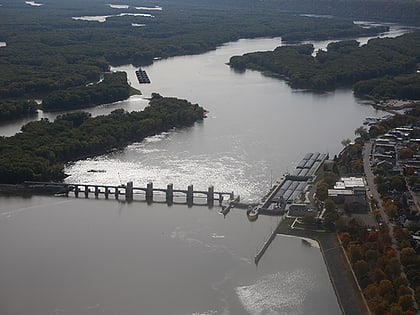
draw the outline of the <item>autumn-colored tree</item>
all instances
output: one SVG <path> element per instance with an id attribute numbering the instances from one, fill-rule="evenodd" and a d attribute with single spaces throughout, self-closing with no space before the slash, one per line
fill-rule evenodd
<path id="1" fill-rule="evenodd" d="M 400 305 L 396 304 L 392 304 L 394 305 L 391 305 L 391 315 L 403 315 L 403 311 Z"/>
<path id="2" fill-rule="evenodd" d="M 392 218 L 393 217 L 398 213 L 398 208 L 396 204 L 395 204 L 393 200 L 386 200 L 388 201 L 384 201 L 383 206 L 384 204 L 385 210 L 388 216 Z"/>
<path id="3" fill-rule="evenodd" d="M 412 293 L 410 289 L 407 285 L 400 285 L 397 291 L 398 296 L 410 295 L 411 297 Z M 395 285 L 395 282 L 394 283 Z"/>
<path id="4" fill-rule="evenodd" d="M 387 279 L 386 279 L 379 281 L 379 294 L 390 304 L 396 301 L 396 299 L 395 290 L 391 281 Z"/>
<path id="5" fill-rule="evenodd" d="M 376 261 L 378 256 L 378 251 L 376 250 L 370 249 L 365 252 L 365 256 L 368 262 L 376 263 L 374 262 Z"/>
<path id="6" fill-rule="evenodd" d="M 413 302 L 412 295 L 410 294 L 406 294 L 408 295 L 403 295 L 399 297 L 398 302 L 399 305 L 401 306 L 402 310 L 406 311 L 407 310 L 413 307 Z"/>
<path id="7" fill-rule="evenodd" d="M 405 147 L 407 148 L 402 148 L 399 152 L 399 157 L 402 161 L 403 160 L 411 159 L 415 153 L 411 148 Z"/>
<path id="8" fill-rule="evenodd" d="M 416 264 L 417 260 L 418 261 L 415 250 L 413 248 L 409 247 L 410 248 L 403 248 L 400 252 L 400 257 L 401 263 L 405 266 L 412 264 Z"/>
<path id="9" fill-rule="evenodd" d="M 368 265 L 365 260 L 359 260 L 354 263 L 353 268 L 358 278 L 359 279 L 363 278 L 368 272 L 369 268 L 368 269 Z"/>
<path id="10" fill-rule="evenodd" d="M 354 263 L 358 261 L 363 259 L 363 255 L 360 246 L 355 244 L 350 244 L 348 248 L 348 250 L 352 263 Z"/>
<path id="11" fill-rule="evenodd" d="M 378 287 L 374 284 L 369 284 L 364 290 L 364 295 L 365 295 L 367 299 L 371 300 L 378 296 L 379 296 L 379 291 Z"/>
<path id="12" fill-rule="evenodd" d="M 351 238 L 351 237 L 349 233 L 348 232 L 344 232 L 340 234 L 340 238 L 343 246 L 346 250 L 347 249 L 349 242 L 350 244 Z"/>
<path id="13" fill-rule="evenodd" d="M 372 280 L 376 283 L 380 283 L 380 281 L 388 279 L 387 278 L 387 277 L 383 270 L 379 268 L 375 268 L 372 273 L 371 276 Z"/>

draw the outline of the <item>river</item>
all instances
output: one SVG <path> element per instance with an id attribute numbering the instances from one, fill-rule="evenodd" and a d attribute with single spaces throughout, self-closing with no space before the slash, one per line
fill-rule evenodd
<path id="1" fill-rule="evenodd" d="M 277 237 L 257 267 L 252 258 L 278 222 L 278 218 L 260 216 L 256 222 L 249 222 L 242 210 L 233 209 L 226 218 L 219 214 L 219 207 L 150 205 L 137 201 L 128 204 L 122 201 L 66 198 L 0 196 L 0 314 L 182 314 L 341 314 L 320 250 L 295 238 Z M 134 67 L 126 66 L 112 69 L 126 71 L 133 86 L 140 89 L 147 98 L 153 91 L 165 96 L 174 96 L 198 103 L 209 111 L 207 119 L 191 127 L 168 132 L 102 156 L 67 165 L 68 182 L 81 182 L 118 184 L 133 180 L 136 186 L 144 186 L 151 180 L 157 188 L 173 183 L 175 188 L 185 189 L 188 184 L 204 189 L 213 184 L 216 191 L 233 191 L 244 200 L 257 200 L 266 192 L 273 178 L 293 169 L 306 152 L 315 151 L 328 153 L 332 156 L 341 150 L 341 140 L 353 137 L 354 131 L 369 116 L 379 117 L 386 114 L 356 100 L 349 89 L 320 94 L 290 89 L 285 82 L 253 71 L 235 73 L 226 64 L 230 56 L 252 51 L 272 49 L 281 44 L 281 38 L 241 39 L 202 55 L 178 57 L 159 61 L 145 68 L 153 83 L 139 86 L 134 76 Z M 142 109 L 148 104 L 144 98 L 137 96 L 121 103 L 105 105 L 92 109 L 93 115 L 103 114 L 120 107 L 130 110 Z M 4 135 L 16 133 L 23 121 L 1 126 L 0 132 Z M 92 169 L 106 172 L 87 172 Z M 44 114 L 52 120 L 54 115 Z"/>

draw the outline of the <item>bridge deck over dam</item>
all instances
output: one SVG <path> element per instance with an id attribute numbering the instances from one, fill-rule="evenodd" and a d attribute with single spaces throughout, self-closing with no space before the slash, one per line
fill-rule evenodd
<path id="1" fill-rule="evenodd" d="M 166 188 L 155 188 L 152 182 L 149 182 L 146 187 L 134 187 L 132 182 L 122 185 L 80 184 L 45 182 L 25 181 L 24 185 L 28 190 L 67 196 L 73 195 L 77 198 L 81 196 L 87 198 L 91 196 L 98 198 L 102 196 L 106 198 L 114 197 L 115 199 L 124 198 L 129 202 L 139 198 L 149 203 L 156 202 L 159 198 L 170 205 L 176 203 L 187 204 L 192 206 L 195 199 L 205 200 L 207 206 L 214 206 L 214 201 L 218 201 L 221 206 L 223 201 L 234 200 L 234 192 L 221 192 L 215 191 L 213 186 L 208 187 L 208 190 L 194 190 L 193 185 L 189 185 L 186 189 L 174 189 L 173 184 L 168 184 Z M 178 202 L 182 199 L 186 201 Z"/>

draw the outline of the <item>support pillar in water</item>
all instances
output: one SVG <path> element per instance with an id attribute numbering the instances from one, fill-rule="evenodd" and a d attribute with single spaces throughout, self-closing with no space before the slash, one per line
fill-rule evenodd
<path id="1" fill-rule="evenodd" d="M 84 189 L 85 198 L 88 198 L 89 190 L 89 189 L 88 185 L 83 186 L 86 188 L 84 188 L 85 190 Z"/>
<path id="2" fill-rule="evenodd" d="M 125 195 L 126 199 L 126 201 L 132 201 L 133 199 L 133 182 L 131 181 L 129 182 L 127 182 L 126 186 L 125 190 L 126 189 Z"/>
<path id="3" fill-rule="evenodd" d="M 146 199 L 147 203 L 152 203 L 153 201 L 153 182 L 149 182 L 147 185 L 146 192 Z"/>
<path id="4" fill-rule="evenodd" d="M 166 196 L 166 201 L 168 205 L 172 205 L 173 203 L 173 184 L 169 184 L 167 185 Z"/>
<path id="5" fill-rule="evenodd" d="M 208 189 L 207 198 L 207 204 L 209 207 L 213 207 L 214 203 L 214 186 L 210 186 Z"/>
<path id="6" fill-rule="evenodd" d="M 186 199 L 188 206 L 191 207 L 193 203 L 193 185 L 189 185 L 187 190 L 187 194 Z"/>

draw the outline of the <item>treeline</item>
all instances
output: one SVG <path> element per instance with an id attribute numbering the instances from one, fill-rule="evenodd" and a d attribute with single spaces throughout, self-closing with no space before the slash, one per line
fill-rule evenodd
<path id="1" fill-rule="evenodd" d="M 101 154 L 115 148 L 120 147 L 136 141 L 140 141 L 146 137 L 177 127 L 189 126 L 195 122 L 204 118 L 205 113 L 204 109 L 187 101 L 173 98 L 168 98 L 155 94 L 150 102 L 150 106 L 146 107 L 144 111 L 128 113 L 121 109 L 113 111 L 110 115 L 91 118 L 89 113 L 77 112 L 60 116 L 53 122 L 46 120 L 32 122 L 22 127 L 22 132 L 12 137 L 0 137 L 0 183 L 20 183 L 26 180 L 57 181 L 64 179 L 65 175 L 63 171 L 64 163 L 84 157 Z"/>
<path id="2" fill-rule="evenodd" d="M 326 51 L 319 51 L 316 56 L 312 56 L 313 50 L 313 45 L 281 46 L 272 51 L 251 53 L 240 56 L 235 56 L 230 59 L 230 64 L 232 68 L 242 71 L 246 68 L 263 71 L 268 71 L 274 74 L 285 76 L 292 87 L 319 90 L 333 89 L 342 86 L 350 86 L 359 81 L 386 76 L 396 76 L 402 74 L 415 73 L 417 64 L 420 60 L 420 31 L 395 38 L 372 39 L 366 45 L 360 46 L 357 41 L 343 41 L 329 44 Z M 399 84 L 411 84 L 409 80 L 399 79 Z M 411 87 L 400 86 L 400 90 L 406 89 L 408 95 Z"/>
<path id="3" fill-rule="evenodd" d="M 368 95 L 375 100 L 386 99 L 403 99 L 420 100 L 420 75 L 416 73 L 412 74 L 395 76 L 387 76 L 382 78 L 378 78 L 365 81 L 361 81 L 356 83 L 353 88 L 355 95 L 360 97 Z"/>
<path id="4" fill-rule="evenodd" d="M 48 95 L 54 92 L 66 102 L 68 89 L 81 88 L 92 82 L 97 82 L 104 72 L 108 71 L 109 65 L 132 63 L 139 66 L 152 63 L 155 57 L 167 58 L 171 56 L 202 53 L 215 48 L 223 43 L 241 38 L 249 38 L 261 36 L 282 36 L 288 40 L 322 39 L 353 36 L 370 35 L 384 31 L 384 27 L 366 29 L 347 20 L 307 17 L 283 12 L 281 6 L 269 9 L 262 3 L 244 4 L 236 1 L 218 2 L 217 6 L 204 1 L 163 1 L 158 4 L 164 7 L 162 11 L 143 11 L 135 9 L 138 4 L 127 1 L 132 6 L 127 9 L 114 9 L 98 0 L 84 1 L 46 0 L 40 8 L 27 5 L 23 2 L 3 1 L 0 13 L 0 41 L 5 41 L 8 45 L 0 48 L 0 99 L 45 99 L 56 97 Z M 154 18 L 130 16 L 109 17 L 105 23 L 72 20 L 72 17 L 83 16 L 117 15 L 122 12 L 133 13 L 152 13 Z M 132 23 L 146 24 L 144 27 L 133 27 Z"/>
<path id="5" fill-rule="evenodd" d="M 37 105 L 35 101 L 29 100 L 22 100 L 18 101 L 0 101 L 0 121 L 5 121 L 17 118 L 31 115 L 37 113 Z"/>
<path id="6" fill-rule="evenodd" d="M 267 6 L 276 6 L 281 5 L 286 10 L 296 12 L 329 15 L 359 19 L 366 19 L 380 21 L 400 22 L 406 24 L 419 25 L 420 21 L 418 17 L 420 16 L 420 5 L 419 1 L 403 0 L 343 0 L 339 1 L 333 0 L 320 0 L 316 1 L 310 0 L 269 0 L 265 2 Z"/>
<path id="7" fill-rule="evenodd" d="M 64 90 L 55 91 L 49 94 L 43 101 L 42 108 L 47 111 L 62 110 L 68 110 L 87 107 L 107 103 L 123 100 L 129 97 L 130 89 L 129 85 L 127 83 L 127 76 L 125 72 L 119 72 L 115 73 L 105 73 L 102 81 L 97 83 L 93 83 L 85 86 L 75 87 Z"/>

